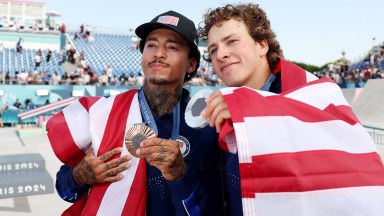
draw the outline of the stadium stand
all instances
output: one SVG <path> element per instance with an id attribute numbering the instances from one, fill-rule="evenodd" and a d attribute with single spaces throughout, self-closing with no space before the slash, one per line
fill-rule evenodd
<path id="1" fill-rule="evenodd" d="M 132 73 L 136 76 L 137 74 L 141 72 L 141 66 L 140 62 L 141 55 L 140 51 L 136 47 L 135 40 L 135 36 L 124 35 L 102 34 L 94 34 L 94 41 L 91 42 L 86 39 L 80 39 L 72 40 L 78 53 L 84 53 L 87 62 L 97 74 L 99 77 L 103 71 L 107 69 L 109 64 L 113 69 L 113 73 L 119 78 L 123 72 L 128 74 Z M 70 33 L 70 34 L 73 39 L 74 32 Z"/>
<path id="2" fill-rule="evenodd" d="M 50 62 L 46 62 L 46 57 L 48 50 L 42 50 L 42 61 L 40 67 L 36 68 L 35 67 L 34 57 L 37 51 L 36 49 L 24 49 L 21 53 L 17 53 L 15 48 L 6 48 L 4 53 L 1 53 L 0 68 L 5 72 L 10 72 L 10 76 L 15 76 L 15 72 L 20 72 L 24 70 L 28 72 L 41 71 L 43 72 L 48 71 L 51 75 L 56 71 L 60 73 L 64 73 L 64 69 L 59 65 L 59 55 L 57 51 L 52 51 L 52 56 Z"/>

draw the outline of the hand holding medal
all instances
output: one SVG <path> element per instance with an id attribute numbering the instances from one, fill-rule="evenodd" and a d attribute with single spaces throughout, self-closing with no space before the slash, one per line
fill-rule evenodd
<path id="1" fill-rule="evenodd" d="M 229 111 L 223 96 L 221 92 L 217 91 L 213 93 L 208 93 L 210 89 L 205 89 L 196 93 L 192 98 L 190 102 L 187 107 L 185 116 L 187 124 L 191 127 L 196 128 L 200 128 L 204 127 L 209 124 L 212 127 L 216 127 L 216 131 L 220 132 L 223 123 L 225 119 L 230 119 L 231 115 Z M 197 100 L 201 104 L 197 106 L 194 113 L 190 110 L 187 114 L 188 106 L 190 106 L 192 111 L 195 104 Z M 204 102 L 201 101 L 204 100 Z"/>
<path id="2" fill-rule="evenodd" d="M 125 136 L 125 142 L 127 149 L 131 155 L 135 156 L 136 157 L 140 157 L 136 154 L 136 150 L 140 148 L 140 143 L 144 140 L 155 137 L 156 136 L 154 131 L 149 127 L 144 124 L 136 124 L 131 128 L 129 129 Z"/>
<path id="3" fill-rule="evenodd" d="M 205 109 L 207 105 L 206 100 L 213 92 L 213 90 L 209 89 L 203 89 L 196 93 L 190 100 L 186 108 L 185 113 L 185 118 L 186 124 L 192 128 L 203 128 L 209 124 L 209 118 L 207 118 L 201 115 L 201 112 Z"/>

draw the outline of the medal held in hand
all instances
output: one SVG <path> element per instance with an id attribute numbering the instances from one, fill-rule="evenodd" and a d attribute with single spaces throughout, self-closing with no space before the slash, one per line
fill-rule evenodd
<path id="1" fill-rule="evenodd" d="M 203 89 L 198 92 L 192 97 L 187 106 L 185 112 L 185 120 L 188 126 L 192 128 L 202 128 L 208 125 L 209 123 L 204 117 L 200 115 L 207 105 L 208 104 L 204 101 L 213 93 L 213 90 L 209 89 Z"/>
<path id="2" fill-rule="evenodd" d="M 140 143 L 144 140 L 155 137 L 155 133 L 151 128 L 144 124 L 136 124 L 128 130 L 125 136 L 125 144 L 130 154 L 136 157 L 138 157 L 138 155 L 136 155 L 136 150 L 140 147 Z"/>

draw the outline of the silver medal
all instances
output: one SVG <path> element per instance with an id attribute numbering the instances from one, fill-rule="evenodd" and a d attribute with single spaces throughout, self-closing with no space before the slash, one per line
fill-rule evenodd
<path id="1" fill-rule="evenodd" d="M 200 115 L 207 105 L 208 104 L 204 101 L 213 93 L 213 90 L 209 89 L 203 89 L 199 91 L 198 91 L 191 99 L 188 104 L 185 111 L 185 118 L 186 124 L 192 128 L 202 128 L 208 125 L 209 123 L 204 117 Z"/>

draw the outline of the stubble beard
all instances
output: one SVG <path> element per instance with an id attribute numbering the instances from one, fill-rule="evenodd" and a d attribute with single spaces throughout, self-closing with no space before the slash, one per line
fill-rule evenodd
<path id="1" fill-rule="evenodd" d="M 151 84 L 160 85 L 167 85 L 172 83 L 171 81 L 163 78 L 149 78 L 149 80 L 148 80 Z"/>

